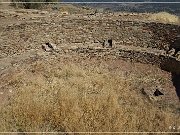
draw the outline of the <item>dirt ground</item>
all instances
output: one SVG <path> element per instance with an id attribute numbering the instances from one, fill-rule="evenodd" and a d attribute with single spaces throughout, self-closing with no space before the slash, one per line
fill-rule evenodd
<path id="1" fill-rule="evenodd" d="M 64 132 L 73 131 L 146 131 L 174 131 L 179 132 L 180 121 L 180 106 L 177 91 L 172 81 L 172 73 L 165 71 L 154 65 L 148 64 L 137 63 L 130 60 L 115 59 L 83 58 L 76 54 L 61 53 L 55 52 L 48 52 L 43 50 L 40 43 L 36 40 L 28 41 L 29 45 L 25 44 L 28 39 L 29 33 L 24 32 L 20 33 L 23 37 L 18 42 L 16 37 L 11 37 L 22 28 L 15 28 L 14 33 L 10 33 L 4 35 L 6 28 L 17 24 L 32 23 L 32 30 L 39 32 L 37 29 L 33 28 L 33 23 L 42 21 L 44 17 L 46 21 L 60 14 L 66 18 L 67 16 L 61 12 L 53 11 L 15 9 L 7 5 L 0 4 L 0 49 L 1 53 L 0 62 L 0 121 L 3 125 L 0 125 L 0 132 L 9 131 L 18 131 L 22 132 L 29 131 L 60 131 Z M 136 18 L 147 18 L 147 14 Z M 155 94 L 158 90 L 162 94 Z M 168 127 L 175 126 L 175 130 Z M 5 43 L 9 43 L 9 46 L 4 46 Z M 38 109 L 43 107 L 44 105 L 44 110 Z"/>

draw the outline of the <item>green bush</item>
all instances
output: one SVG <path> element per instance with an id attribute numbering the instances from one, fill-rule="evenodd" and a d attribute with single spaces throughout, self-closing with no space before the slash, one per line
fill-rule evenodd
<path id="1" fill-rule="evenodd" d="M 12 5 L 18 8 L 33 9 L 37 9 L 41 7 L 46 4 L 50 4 L 47 2 L 58 2 L 58 0 L 12 0 Z M 32 3 L 34 2 L 44 2 L 42 3 Z M 30 2 L 28 3 L 22 3 L 24 2 Z"/>

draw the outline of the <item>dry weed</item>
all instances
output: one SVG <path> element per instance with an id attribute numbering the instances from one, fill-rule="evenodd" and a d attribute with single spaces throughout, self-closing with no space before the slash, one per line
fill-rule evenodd
<path id="1" fill-rule="evenodd" d="M 31 73 L 26 72 L 27 76 L 22 76 L 15 81 L 21 80 L 22 86 L 16 89 L 7 104 L 0 108 L 0 131 L 23 131 L 21 132 L 30 131 L 48 131 L 71 132 L 81 132 L 85 131 L 87 132 L 91 131 L 106 132 L 115 132 L 119 131 L 123 132 L 131 131 L 129 132 L 138 131 L 169 131 L 168 127 L 173 124 L 179 125 L 180 118 L 175 114 L 167 110 L 162 110 L 143 99 L 133 88 L 134 83 L 138 77 L 132 76 L 131 79 L 120 77 L 118 71 L 112 74 L 107 70 L 100 67 L 91 68 L 89 67 L 83 68 L 74 64 L 66 65 L 56 68 L 47 66 L 43 69 L 43 65 L 39 64 L 34 66 L 36 69 L 35 75 L 30 75 Z"/>
<path id="2" fill-rule="evenodd" d="M 171 13 L 163 12 L 158 12 L 160 13 L 151 14 L 149 18 L 150 20 L 157 21 L 163 23 L 167 23 L 180 24 L 180 20 L 178 16 L 170 14 Z"/>

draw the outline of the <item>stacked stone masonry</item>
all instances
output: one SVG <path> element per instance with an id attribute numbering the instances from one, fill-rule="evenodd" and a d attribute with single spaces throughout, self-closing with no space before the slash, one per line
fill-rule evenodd
<path id="1" fill-rule="evenodd" d="M 96 56 L 104 58 L 106 57 L 110 57 L 128 59 L 144 63 L 148 63 L 152 64 L 157 65 L 166 70 L 173 72 L 180 73 L 180 61 L 177 57 L 173 56 L 167 54 L 168 51 L 173 48 L 172 45 L 175 42 L 179 43 L 180 26 L 171 24 L 164 24 L 160 23 L 150 22 L 123 20 L 118 16 L 111 17 L 108 15 L 104 15 L 100 17 L 97 17 L 85 15 L 81 15 L 79 16 L 66 16 L 59 18 L 55 17 L 47 18 L 41 18 L 41 19 L 8 26 L 4 27 L 1 35 L 0 58 L 4 58 L 8 55 L 21 53 L 31 49 L 40 49 L 42 44 L 49 42 L 55 43 L 58 48 L 64 49 L 68 49 L 70 53 L 76 53 L 82 55 L 86 57 L 96 57 Z M 108 46 L 104 45 L 105 41 L 112 41 L 112 45 Z M 177 49 L 180 48 L 178 44 Z M 178 51 L 175 53 L 179 53 Z"/>

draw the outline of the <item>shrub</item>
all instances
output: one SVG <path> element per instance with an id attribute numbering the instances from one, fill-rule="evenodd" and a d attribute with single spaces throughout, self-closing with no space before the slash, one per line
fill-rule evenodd
<path id="1" fill-rule="evenodd" d="M 33 9 L 37 9 L 41 7 L 46 4 L 50 4 L 47 2 L 58 2 L 58 0 L 12 0 L 12 5 L 18 8 Z M 34 2 L 43 2 L 41 3 L 32 3 Z M 24 2 L 30 2 L 28 3 L 22 3 Z"/>

